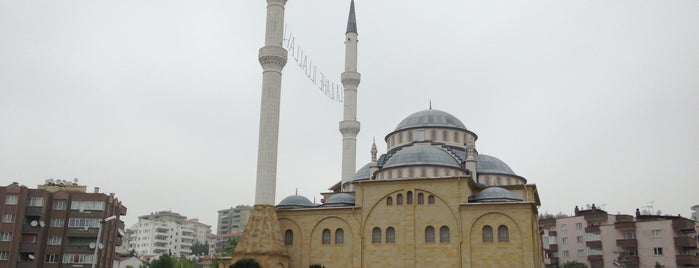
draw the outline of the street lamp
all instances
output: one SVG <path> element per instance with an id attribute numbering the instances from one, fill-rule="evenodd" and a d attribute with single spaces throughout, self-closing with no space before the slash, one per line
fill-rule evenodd
<path id="1" fill-rule="evenodd" d="M 102 230 L 102 225 L 103 227 L 104 223 L 108 222 L 117 218 L 116 214 L 106 218 L 102 220 L 100 220 L 99 225 L 97 237 L 95 245 L 94 255 L 92 264 L 92 268 L 95 268 L 97 263 L 98 257 L 98 251 L 100 247 L 100 243 Z"/>

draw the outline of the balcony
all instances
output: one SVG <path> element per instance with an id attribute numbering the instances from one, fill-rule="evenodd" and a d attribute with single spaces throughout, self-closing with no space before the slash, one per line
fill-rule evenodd
<path id="1" fill-rule="evenodd" d="M 548 219 L 540 219 L 539 222 L 540 226 L 541 226 L 544 228 L 548 228 L 555 227 L 556 223 L 556 219 L 554 218 L 550 218 Z"/>
<path id="2" fill-rule="evenodd" d="M 592 249 L 602 249 L 602 242 L 600 241 L 586 241 L 586 246 Z"/>
<path id="3" fill-rule="evenodd" d="M 549 244 L 549 250 L 552 251 L 557 252 L 558 250 L 558 245 L 556 244 Z"/>
<path id="4" fill-rule="evenodd" d="M 585 232 L 588 233 L 595 233 L 599 234 L 600 232 L 600 226 L 598 225 L 591 225 L 586 227 L 585 228 Z"/>
<path id="5" fill-rule="evenodd" d="M 624 256 L 626 257 L 622 257 L 622 262 L 627 265 L 632 265 L 637 266 L 641 263 L 640 262 L 639 256 Z"/>
<path id="6" fill-rule="evenodd" d="M 699 264 L 699 256 L 685 255 L 677 255 L 676 258 L 676 262 L 677 266 L 698 266 Z"/>
<path id="7" fill-rule="evenodd" d="M 38 234 L 42 229 L 43 228 L 38 225 L 36 226 L 32 226 L 29 224 L 24 224 L 23 227 L 22 232 L 26 234 Z"/>
<path id="8" fill-rule="evenodd" d="M 43 214 L 42 212 L 43 208 L 44 207 L 27 206 L 25 211 L 25 215 L 30 216 L 39 216 Z"/>
<path id="9" fill-rule="evenodd" d="M 616 245 L 619 247 L 626 248 L 637 248 L 638 243 L 637 239 L 617 239 L 616 241 Z"/>
<path id="10" fill-rule="evenodd" d="M 585 213 L 584 215 L 584 219 L 589 222 L 603 222 L 607 221 L 608 214 L 601 212 L 594 212 L 592 213 Z"/>
<path id="11" fill-rule="evenodd" d="M 588 255 L 587 258 L 590 263 L 592 266 L 599 265 L 603 265 L 604 263 L 603 255 Z"/>
<path id="12" fill-rule="evenodd" d="M 64 248 L 65 253 L 87 253 L 94 252 L 94 249 L 92 249 L 88 246 L 90 245 L 65 245 Z"/>
<path id="13" fill-rule="evenodd" d="M 21 252 L 23 252 L 34 251 L 36 247 L 37 249 L 37 244 L 35 243 L 22 242 L 21 244 L 20 242 L 20 247 L 19 247 Z"/>
<path id="14" fill-rule="evenodd" d="M 677 218 L 672 221 L 673 230 L 678 231 L 690 233 L 694 233 L 696 232 L 695 228 L 695 224 L 692 220 L 681 218 Z"/>
<path id="15" fill-rule="evenodd" d="M 674 237 L 674 243 L 675 247 L 682 248 L 697 248 L 697 242 L 694 237 Z"/>
<path id="16" fill-rule="evenodd" d="M 97 237 L 98 229 L 96 228 L 90 228 L 86 230 L 83 228 L 68 228 L 66 234 L 67 232 L 67 236 L 72 237 Z"/>
<path id="17" fill-rule="evenodd" d="M 557 236 L 557 232 L 555 231 L 550 231 L 549 233 L 549 237 L 550 236 L 556 237 Z"/>
<path id="18" fill-rule="evenodd" d="M 617 222 L 613 225 L 615 225 L 615 229 L 622 230 L 635 230 L 635 222 Z"/>
<path id="19" fill-rule="evenodd" d="M 550 264 L 559 264 L 559 258 L 557 257 L 551 257 L 550 260 Z"/>

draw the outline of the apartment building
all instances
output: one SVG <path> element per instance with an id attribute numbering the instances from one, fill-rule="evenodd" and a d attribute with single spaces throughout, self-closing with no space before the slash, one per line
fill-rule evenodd
<path id="1" fill-rule="evenodd" d="M 540 219 L 540 226 L 544 229 L 543 238 L 545 262 L 546 267 L 558 267 L 567 262 L 575 261 L 584 263 L 593 268 L 600 267 L 654 267 L 656 263 L 668 267 L 699 267 L 699 257 L 696 226 L 692 220 L 679 216 L 641 215 L 637 209 L 635 216 L 627 215 L 611 215 L 593 205 L 591 209 L 581 210 L 576 206 L 574 216 Z"/>
<path id="2" fill-rule="evenodd" d="M 247 205 L 240 205 L 227 209 L 219 210 L 218 214 L 217 233 L 218 235 L 235 233 L 244 231 L 244 229 L 251 211 L 252 211 L 252 207 Z"/>
<path id="3" fill-rule="evenodd" d="M 129 251 L 134 250 L 139 256 L 150 255 L 158 255 L 167 253 L 179 256 L 187 256 L 192 254 L 191 247 L 194 243 L 206 244 L 211 232 L 211 226 L 199 222 L 198 219 L 187 219 L 187 217 L 171 211 L 161 211 L 138 217 L 139 221 L 128 230 L 130 234 L 128 243 L 129 247 Z"/>
<path id="4" fill-rule="evenodd" d="M 16 267 L 20 268 L 39 267 L 83 267 L 96 263 L 96 267 L 113 267 L 115 247 L 122 244 L 123 224 L 119 217 L 126 215 L 127 208 L 112 194 L 100 193 L 96 186 L 93 193 L 86 192 L 87 186 L 77 185 L 77 180 L 70 182 L 62 180 L 55 181 L 51 179 L 36 189 L 31 189 L 16 182 L 9 185 L 0 187 L 0 250 L 0 267 Z M 95 256 L 95 246 L 100 248 Z"/>

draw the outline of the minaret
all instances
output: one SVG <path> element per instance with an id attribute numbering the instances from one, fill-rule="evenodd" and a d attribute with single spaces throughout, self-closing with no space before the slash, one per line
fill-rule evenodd
<path id="1" fill-rule="evenodd" d="M 339 129 L 342 136 L 342 165 L 341 182 L 343 191 L 350 191 L 349 183 L 353 177 L 356 171 L 356 139 L 357 135 L 360 130 L 360 124 L 357 120 L 357 89 L 361 77 L 357 70 L 357 36 L 358 36 L 355 16 L 354 1 L 351 1 L 345 40 L 345 69 L 341 76 L 342 83 L 344 88 L 344 103 L 343 120 L 339 124 Z"/>
<path id="2" fill-rule="evenodd" d="M 254 259 L 264 267 L 276 267 L 280 264 L 288 268 L 288 254 L 284 245 L 275 207 L 275 200 L 278 142 L 282 70 L 287 61 L 287 50 L 282 47 L 285 5 L 288 0 L 267 0 L 267 6 L 265 44 L 259 51 L 259 61 L 263 70 L 261 105 L 259 132 L 257 169 L 255 199 L 255 204 L 250 215 L 243 234 L 233 254 L 233 262 L 241 259 L 250 258 Z"/>

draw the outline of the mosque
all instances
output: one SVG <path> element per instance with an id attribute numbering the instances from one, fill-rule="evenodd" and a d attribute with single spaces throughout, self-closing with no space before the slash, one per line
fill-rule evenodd
<path id="1" fill-rule="evenodd" d="M 477 135 L 450 113 L 431 108 L 413 113 L 397 124 L 394 130 L 385 136 L 386 152 L 379 155 L 376 143 L 372 144 L 368 161 L 363 167 L 355 170 L 356 136 L 359 131 L 359 124 L 356 120 L 356 95 L 360 77 L 356 70 L 356 44 L 357 32 L 354 5 L 352 0 L 345 42 L 346 47 L 345 68 L 342 79 L 345 90 L 345 113 L 340 125 L 343 141 L 342 179 L 330 188 L 319 205 L 305 197 L 297 195 L 288 196 L 275 205 L 270 198 L 256 200 L 260 196 L 269 196 L 261 190 L 272 181 L 258 176 L 255 207 L 233 259 L 252 258 L 260 261 L 264 267 L 305 268 L 315 264 L 328 267 L 543 267 L 542 244 L 537 212 L 540 202 L 536 186 L 514 172 L 506 163 L 495 157 L 479 153 L 476 147 Z M 278 15 L 286 0 L 270 0 L 278 6 L 268 5 L 268 15 Z"/>

